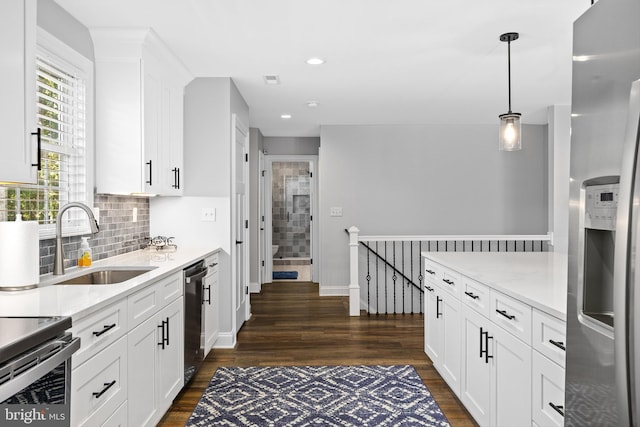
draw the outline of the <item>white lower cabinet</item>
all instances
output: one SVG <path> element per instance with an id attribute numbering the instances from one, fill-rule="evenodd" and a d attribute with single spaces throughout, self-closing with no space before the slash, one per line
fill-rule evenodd
<path id="1" fill-rule="evenodd" d="M 129 382 L 129 425 L 141 426 L 154 425 L 160 420 L 183 385 L 183 297 L 176 300 L 142 323 L 129 333 L 128 342 L 129 364 L 128 368 Z"/>
<path id="2" fill-rule="evenodd" d="M 73 370 L 72 375 L 71 394 L 72 398 L 71 407 L 71 426 L 86 426 L 90 427 L 103 425 L 126 400 L 128 391 L 127 372 L 127 337 L 123 337 L 94 356 L 86 362 Z"/>
<path id="3" fill-rule="evenodd" d="M 469 307 L 462 308 L 463 316 L 463 357 L 460 399 L 472 415 L 481 426 L 528 426 L 531 422 L 531 348 Z"/>
<path id="4" fill-rule="evenodd" d="M 532 391 L 532 414 L 533 420 L 539 427 L 550 427 L 563 426 L 564 422 L 564 385 L 565 381 L 564 374 L 564 369 L 543 355 L 534 350 L 533 355 L 532 382 L 533 384 Z"/>
<path id="5" fill-rule="evenodd" d="M 425 351 L 449 386 L 455 393 L 459 394 L 460 380 L 460 364 L 461 360 L 460 341 L 460 314 L 461 302 L 447 291 L 436 285 L 429 284 L 425 296 Z"/>
<path id="6" fill-rule="evenodd" d="M 71 426 L 135 426 L 156 425 L 184 385 L 184 312 L 182 292 L 182 270 L 163 278 L 124 298 L 83 318 L 75 319 L 72 333 L 81 337 L 81 348 L 72 359 Z"/>

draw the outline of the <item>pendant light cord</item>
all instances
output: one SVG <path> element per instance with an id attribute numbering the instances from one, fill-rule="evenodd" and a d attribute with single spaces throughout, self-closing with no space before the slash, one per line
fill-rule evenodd
<path id="1" fill-rule="evenodd" d="M 509 108 L 508 113 L 510 114 L 512 113 L 511 104 L 511 76 L 510 55 L 510 45 L 511 41 L 509 39 L 508 44 L 508 104 Z"/>

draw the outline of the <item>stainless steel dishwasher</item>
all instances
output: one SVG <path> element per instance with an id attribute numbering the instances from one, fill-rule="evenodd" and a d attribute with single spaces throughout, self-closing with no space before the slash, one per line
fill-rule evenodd
<path id="1" fill-rule="evenodd" d="M 184 334 L 184 381 L 185 385 L 191 380 L 201 365 L 204 359 L 204 351 L 201 338 L 204 320 L 202 312 L 203 290 L 203 280 L 208 271 L 203 260 L 201 260 L 184 269 L 184 325 L 185 329 Z"/>

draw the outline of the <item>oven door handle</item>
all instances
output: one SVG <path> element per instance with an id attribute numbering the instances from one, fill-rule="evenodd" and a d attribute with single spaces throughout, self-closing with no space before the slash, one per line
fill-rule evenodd
<path id="1" fill-rule="evenodd" d="M 80 338 L 76 337 L 66 344 L 64 348 L 40 363 L 14 377 L 1 385 L 0 386 L 0 402 L 4 401 L 44 376 L 72 356 L 72 354 L 80 348 Z M 50 342 L 39 348 L 36 352 L 41 348 L 53 343 Z M 71 365 L 66 368 L 71 370 Z"/>

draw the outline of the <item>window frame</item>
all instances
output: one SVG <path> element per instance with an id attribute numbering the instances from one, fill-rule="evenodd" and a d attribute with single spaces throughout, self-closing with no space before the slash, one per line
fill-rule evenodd
<path id="1" fill-rule="evenodd" d="M 93 62 L 42 28 L 38 26 L 36 40 L 36 56 L 46 61 L 50 61 L 56 64 L 64 66 L 67 71 L 77 72 L 85 81 L 85 96 L 86 102 L 85 111 L 86 115 L 85 132 L 85 187 L 86 200 L 80 201 L 92 208 L 94 203 L 95 169 L 94 96 L 94 66 Z M 76 236 L 90 233 L 88 222 L 84 221 L 82 227 L 62 226 L 64 236 Z M 39 224 L 39 240 L 50 239 L 56 236 L 56 224 Z M 33 102 L 37 102 L 35 92 Z M 65 218 L 70 215 L 67 211 Z"/>

